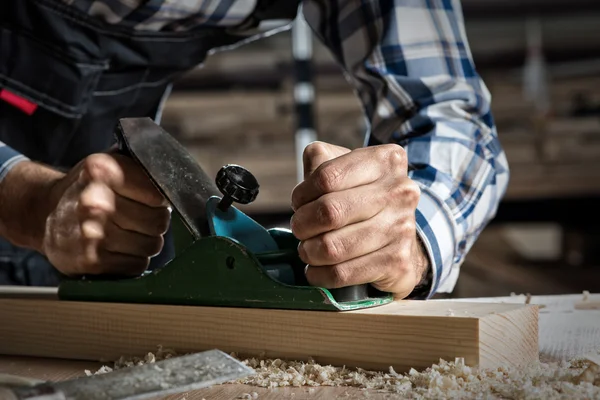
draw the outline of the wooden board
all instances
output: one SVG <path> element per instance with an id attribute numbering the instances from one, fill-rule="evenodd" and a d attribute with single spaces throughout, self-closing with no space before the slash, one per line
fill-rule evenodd
<path id="1" fill-rule="evenodd" d="M 441 359 L 453 360 L 457 357 L 464 357 L 467 364 L 487 368 L 503 365 L 524 365 L 538 359 L 538 309 L 533 306 L 506 304 L 401 301 L 380 307 L 349 312 L 330 312 L 129 304 L 72 302 L 52 300 L 2 298 L 0 302 L 0 354 L 33 356 L 88 360 L 114 360 L 124 355 L 142 355 L 160 345 L 184 352 L 216 348 L 246 356 L 264 355 L 270 357 L 303 360 L 313 357 L 318 363 L 383 370 L 392 366 L 398 371 L 428 367 Z"/>
<path id="2" fill-rule="evenodd" d="M 582 310 L 577 306 L 584 301 L 582 293 L 573 295 L 547 296 L 532 296 L 530 302 L 544 306 L 540 311 L 540 324 L 539 337 L 540 357 L 544 361 L 568 360 L 572 358 L 597 352 L 600 348 L 600 310 Z M 245 394 L 256 392 L 260 400 L 279 399 L 334 399 L 338 398 L 347 400 L 368 398 L 374 400 L 399 398 L 394 393 L 382 393 L 354 388 L 336 387 L 329 387 L 307 388 L 309 387 L 265 389 L 247 385 L 238 385 L 226 384 L 184 394 L 165 397 L 161 400 L 197 400 L 204 399 L 225 400 L 240 398 Z M 96 362 L 9 356 L 0 356 L 0 372 L 47 380 L 61 380 L 83 375 L 85 369 L 94 370 L 103 365 Z M 507 297 L 470 299 L 454 299 L 450 302 L 502 302 L 521 304 L 525 302 L 526 296 Z M 586 303 L 593 304 L 600 301 L 600 294 L 590 294 Z"/>

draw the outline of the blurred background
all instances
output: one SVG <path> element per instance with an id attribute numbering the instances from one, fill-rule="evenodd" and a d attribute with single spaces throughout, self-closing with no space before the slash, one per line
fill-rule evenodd
<path id="1" fill-rule="evenodd" d="M 600 229 L 598 214 L 600 195 L 600 2 L 573 0 L 462 0 L 468 37 L 477 68 L 492 94 L 492 106 L 500 137 L 511 166 L 511 183 L 496 218 L 482 234 L 465 261 L 456 289 L 449 297 L 500 296 L 512 293 L 553 294 L 600 290 Z M 259 179 L 261 191 L 256 203 L 242 208 L 266 226 L 287 226 L 290 215 L 290 194 L 297 181 L 297 105 L 293 99 L 298 70 L 293 50 L 309 50 L 315 94 L 313 119 L 316 137 L 320 140 L 352 148 L 362 146 L 366 127 L 358 101 L 327 50 L 305 30 L 301 20 L 295 28 L 233 50 L 212 55 L 203 67 L 192 72 L 176 83 L 163 115 L 162 124 L 188 148 L 207 172 L 213 175 L 226 163 L 240 164 L 252 171 Z"/>

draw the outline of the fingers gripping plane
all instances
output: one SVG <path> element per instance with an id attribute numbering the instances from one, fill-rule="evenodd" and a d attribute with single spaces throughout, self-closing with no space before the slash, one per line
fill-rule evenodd
<path id="1" fill-rule="evenodd" d="M 65 279 L 59 286 L 59 298 L 64 300 L 164 304 L 171 305 L 220 306 L 334 311 L 354 310 L 390 303 L 394 299 L 391 294 L 378 291 L 368 284 L 334 289 L 311 286 L 304 276 L 305 265 L 298 256 L 299 241 L 287 229 L 266 229 L 236 207 L 234 203 L 249 204 L 257 198 L 260 184 L 249 171 L 238 165 L 225 165 L 218 173 L 215 180 L 210 179 L 197 162 L 180 143 L 149 118 L 128 118 L 120 120 L 115 133 L 120 152 L 132 157 L 143 169 L 172 206 L 172 226 L 175 243 L 175 256 L 163 267 L 136 277 L 107 277 L 101 276 Z"/>

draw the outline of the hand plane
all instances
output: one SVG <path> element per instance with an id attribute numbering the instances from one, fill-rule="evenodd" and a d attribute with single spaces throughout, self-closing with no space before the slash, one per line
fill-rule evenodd
<path id="1" fill-rule="evenodd" d="M 230 164 L 220 169 L 215 179 L 210 179 L 197 162 L 180 143 L 149 118 L 128 118 L 120 120 L 115 132 L 120 151 L 135 159 L 172 206 L 172 229 L 175 242 L 175 256 L 165 266 L 133 278 L 120 278 L 68 279 L 61 282 L 58 292 L 59 298 L 64 300 L 245 307 L 317 310 L 352 310 L 386 304 L 394 299 L 391 294 L 378 291 L 370 285 L 363 285 L 334 289 L 311 286 L 307 281 L 304 272 L 306 266 L 297 255 L 299 242 L 288 229 L 266 229 L 236 207 L 233 203 L 248 204 L 258 198 L 259 182 L 249 171 L 238 165 Z"/>

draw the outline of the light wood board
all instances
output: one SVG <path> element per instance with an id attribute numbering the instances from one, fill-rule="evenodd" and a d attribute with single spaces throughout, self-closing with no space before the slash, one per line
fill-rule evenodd
<path id="1" fill-rule="evenodd" d="M 487 368 L 503 365 L 524 365 L 538 359 L 538 309 L 534 306 L 507 304 L 401 301 L 374 308 L 349 312 L 333 312 L 178 306 L 57 301 L 53 300 L 0 298 L 0 354 L 63 358 L 68 359 L 111 361 L 123 356 L 142 355 L 160 345 L 184 352 L 218 348 L 227 352 L 235 352 L 245 357 L 260 355 L 304 361 L 310 357 L 323 364 L 385 370 L 392 366 L 398 371 L 428 367 L 440 359 L 453 360 L 457 357 L 464 357 L 467 364 Z"/>
<path id="2" fill-rule="evenodd" d="M 540 324 L 539 337 L 540 357 L 545 361 L 566 360 L 600 350 L 600 310 L 581 310 L 577 305 L 583 301 L 583 294 L 548 296 L 532 296 L 530 302 L 544 306 L 540 311 Z M 225 400 L 241 398 L 247 393 L 256 392 L 261 400 L 278 399 L 343 399 L 347 400 L 368 398 L 373 400 L 398 398 L 396 394 L 374 392 L 355 388 L 333 387 L 264 389 L 247 385 L 235 385 L 227 384 L 185 394 L 166 397 L 162 400 L 197 400 L 204 399 Z M 47 380 L 61 380 L 83 375 L 85 369 L 94 370 L 103 365 L 95 362 L 8 356 L 0 356 L 0 372 Z M 521 304 L 525 302 L 526 296 L 471 299 L 454 299 L 450 302 L 499 302 Z M 600 294 L 591 294 L 586 301 L 591 304 L 600 300 Z"/>

